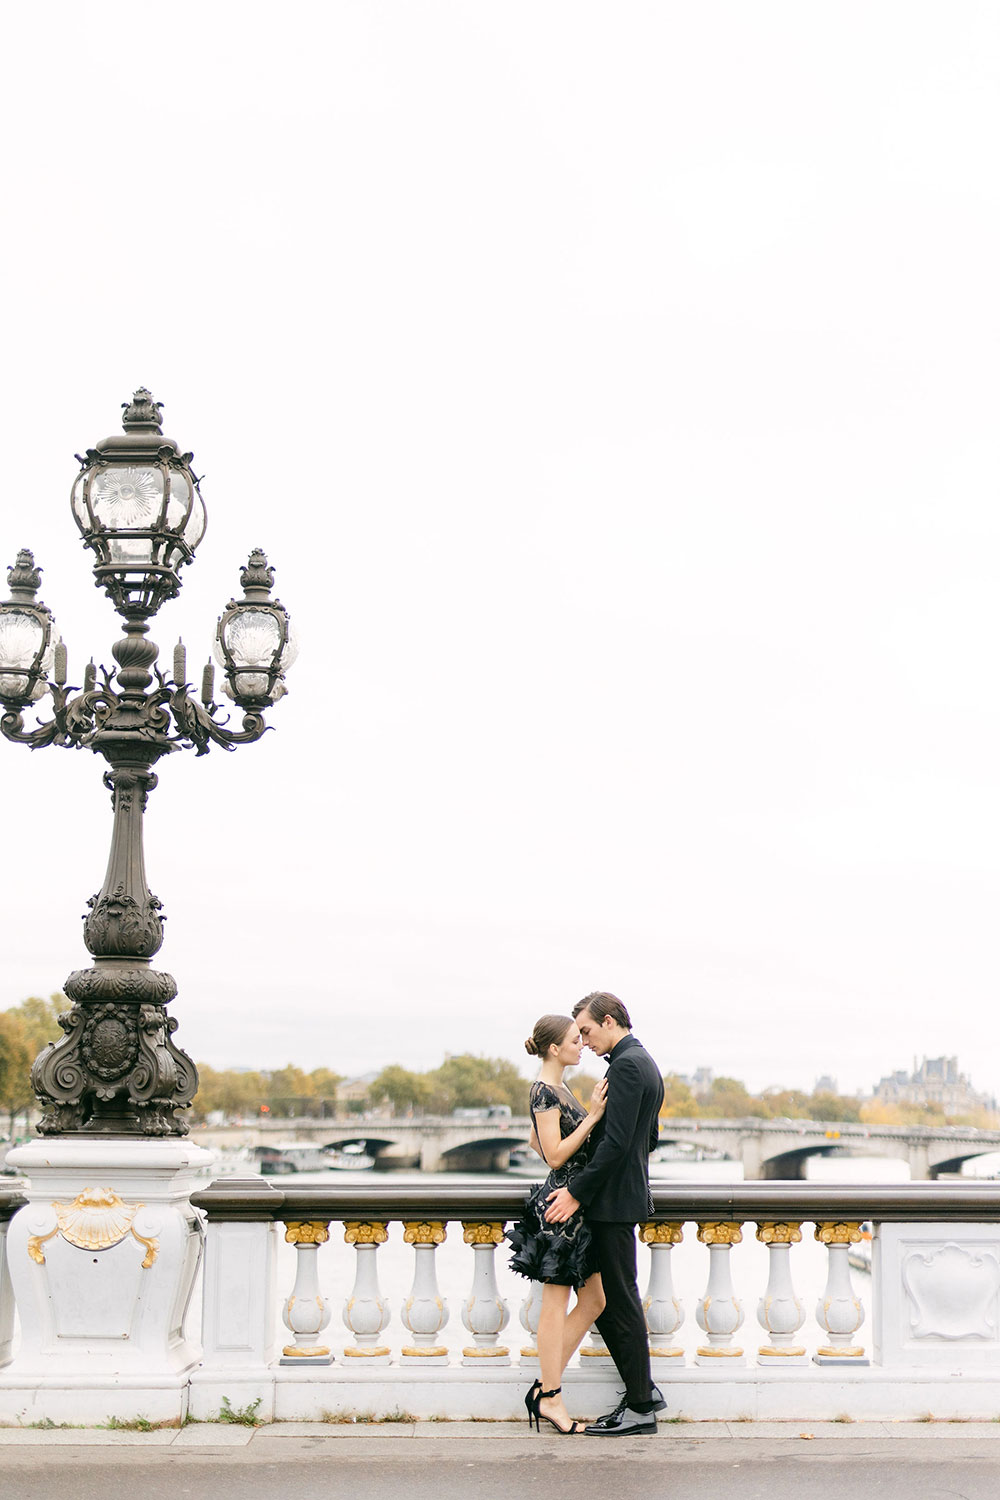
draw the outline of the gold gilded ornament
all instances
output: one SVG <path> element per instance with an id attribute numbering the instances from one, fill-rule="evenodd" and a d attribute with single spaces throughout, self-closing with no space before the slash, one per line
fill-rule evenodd
<path id="1" fill-rule="evenodd" d="M 718 1222 L 714 1221 L 698 1224 L 697 1239 L 701 1242 L 708 1245 L 730 1245 L 742 1243 L 742 1229 L 739 1222 Z"/>
<path id="2" fill-rule="evenodd" d="M 788 1221 L 770 1221 L 759 1223 L 756 1232 L 756 1238 L 763 1244 L 786 1244 L 799 1243 L 802 1237 L 801 1232 L 801 1223 Z"/>
<path id="3" fill-rule="evenodd" d="M 158 1250 L 158 1238 L 141 1236 L 133 1227 L 133 1218 L 144 1205 L 140 1202 L 129 1206 L 110 1188 L 90 1187 L 85 1189 L 68 1205 L 54 1199 L 51 1205 L 57 1219 L 57 1228 L 44 1235 L 30 1236 L 28 1240 L 28 1254 L 38 1264 L 45 1264 L 45 1255 L 40 1247 L 57 1233 L 70 1245 L 88 1251 L 102 1251 L 113 1247 L 130 1235 L 146 1248 L 141 1268 L 148 1269 L 155 1263 Z"/>
<path id="4" fill-rule="evenodd" d="M 827 1245 L 846 1245 L 859 1242 L 862 1238 L 860 1222 L 838 1221 L 816 1222 L 815 1229 L 815 1239 Z"/>
<path id="5" fill-rule="evenodd" d="M 317 1221 L 303 1222 L 298 1221 L 286 1223 L 285 1242 L 304 1245 L 317 1245 L 327 1242 L 329 1238 L 329 1221 Z"/>
<path id="6" fill-rule="evenodd" d="M 663 1222 L 659 1223 L 646 1223 L 640 1227 L 640 1238 L 642 1242 L 649 1244 L 680 1244 L 683 1240 L 683 1224 L 679 1222 Z"/>
<path id="7" fill-rule="evenodd" d="M 347 1244 L 366 1245 L 370 1244 L 379 1245 L 388 1240 L 387 1222 L 371 1221 L 346 1221 L 344 1225 L 344 1239 Z"/>
<path id="8" fill-rule="evenodd" d="M 437 1245 L 444 1242 L 446 1238 L 446 1230 L 444 1221 L 412 1221 L 404 1223 L 404 1242 L 416 1245 Z"/>
<path id="9" fill-rule="evenodd" d="M 463 1239 L 466 1244 L 481 1245 L 501 1245 L 504 1239 L 503 1222 L 469 1222 L 463 1221 Z"/>

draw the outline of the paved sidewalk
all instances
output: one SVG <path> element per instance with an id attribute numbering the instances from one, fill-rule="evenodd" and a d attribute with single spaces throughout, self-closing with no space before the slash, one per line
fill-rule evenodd
<path id="1" fill-rule="evenodd" d="M 245 1500 L 248 1488 L 310 1500 L 357 1500 L 358 1491 L 405 1495 L 407 1500 L 506 1500 L 544 1482 L 547 1500 L 576 1500 L 592 1493 L 639 1500 L 657 1487 L 688 1500 L 773 1500 L 776 1486 L 790 1486 L 806 1500 L 854 1491 L 885 1500 L 993 1500 L 1000 1489 L 1000 1423 L 662 1423 L 655 1438 L 562 1440 L 554 1434 L 530 1434 L 525 1424 L 466 1422 L 370 1425 L 291 1423 L 250 1428 L 202 1423 L 147 1433 L 93 1429 L 0 1429 L 0 1472 L 10 1500 L 46 1500 L 69 1489 L 77 1500 L 105 1500 L 112 1487 L 124 1486 L 131 1500 Z M 614 1459 L 612 1490 L 593 1465 Z"/>

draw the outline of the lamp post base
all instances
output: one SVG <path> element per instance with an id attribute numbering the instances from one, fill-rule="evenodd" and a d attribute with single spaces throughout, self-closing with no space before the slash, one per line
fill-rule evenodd
<path id="1" fill-rule="evenodd" d="M 4 1386 L 39 1380 L 55 1399 L 59 1388 L 79 1388 L 82 1377 L 102 1386 L 117 1379 L 133 1387 L 148 1379 L 156 1387 L 189 1370 L 199 1360 L 199 1346 L 188 1338 L 185 1321 L 205 1234 L 189 1196 L 209 1170 L 215 1154 L 185 1141 L 77 1136 L 33 1141 L 8 1153 L 8 1163 L 27 1176 L 29 1203 L 12 1218 L 8 1233 L 8 1267 L 21 1324 L 21 1347 L 4 1373 Z"/>

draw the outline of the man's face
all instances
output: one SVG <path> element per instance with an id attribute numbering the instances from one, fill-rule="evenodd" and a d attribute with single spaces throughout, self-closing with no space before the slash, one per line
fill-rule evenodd
<path id="1" fill-rule="evenodd" d="M 614 1024 L 610 1017 L 606 1017 L 603 1024 L 594 1019 L 588 1009 L 577 1015 L 577 1023 L 583 1044 L 598 1056 L 605 1056 L 610 1052 L 614 1044 L 613 1032 Z"/>

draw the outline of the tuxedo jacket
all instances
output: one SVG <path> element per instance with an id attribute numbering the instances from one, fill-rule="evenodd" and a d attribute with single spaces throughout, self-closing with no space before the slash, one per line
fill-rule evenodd
<path id="1" fill-rule="evenodd" d="M 610 1055 L 607 1076 L 608 1093 L 605 1113 L 592 1132 L 590 1161 L 573 1179 L 571 1193 L 584 1206 L 586 1218 L 597 1221 L 635 1224 L 648 1218 L 650 1209 L 648 1167 L 649 1154 L 658 1143 L 658 1116 L 663 1097 L 663 1082 L 658 1067 L 640 1042 L 630 1032 L 614 1047 Z"/>

